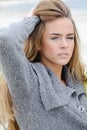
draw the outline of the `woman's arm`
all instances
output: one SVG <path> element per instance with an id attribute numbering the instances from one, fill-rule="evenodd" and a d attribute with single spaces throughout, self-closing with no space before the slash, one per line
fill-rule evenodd
<path id="1" fill-rule="evenodd" d="M 3 73 L 5 77 L 6 82 L 10 91 L 11 96 L 13 100 L 12 99 L 15 111 L 16 110 L 15 116 L 17 120 L 21 127 L 25 127 L 23 128 L 26 129 L 28 124 L 29 123 L 28 118 L 31 118 L 27 116 L 28 106 L 30 102 L 30 100 L 29 100 L 32 95 L 33 92 L 32 91 L 34 87 L 34 83 L 36 85 L 35 79 L 35 75 L 32 68 L 31 63 L 27 60 L 23 50 L 23 46 L 24 40 L 28 37 L 35 27 L 39 20 L 39 18 L 35 16 L 34 16 L 23 20 L 18 23 L 13 24 L 7 28 L 0 31 L 0 61 Z M 20 44 L 21 43 L 23 44 Z"/>
<path id="2" fill-rule="evenodd" d="M 16 23 L 13 23 L 8 26 L 8 28 L 5 28 L 1 29 L 0 34 L 1 37 L 8 37 L 9 35 L 9 37 L 14 39 L 17 38 L 15 39 L 21 43 L 25 42 L 23 41 L 26 40 L 31 33 L 34 29 L 36 25 L 39 21 L 39 18 L 36 16 L 32 16 L 30 17 L 24 18 L 23 20 Z"/>
<path id="3" fill-rule="evenodd" d="M 28 62 L 23 51 L 23 46 L 19 43 L 23 43 L 34 29 L 36 25 L 39 21 L 39 18 L 36 16 L 31 16 L 33 17 L 25 18 L 24 20 L 17 23 L 11 25 L 7 28 L 0 32 L 0 61 L 2 69 L 3 72 L 6 78 L 7 82 L 10 87 L 10 89 L 14 89 L 21 86 L 21 87 L 26 86 L 26 83 L 28 83 L 30 82 L 28 81 L 32 79 L 28 79 L 32 72 L 28 72 L 33 70 L 29 69 Z"/>

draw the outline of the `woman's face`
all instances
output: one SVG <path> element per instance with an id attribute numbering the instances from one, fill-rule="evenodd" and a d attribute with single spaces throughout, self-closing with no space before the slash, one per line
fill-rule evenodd
<path id="1" fill-rule="evenodd" d="M 66 18 L 58 18 L 52 21 L 46 22 L 45 26 L 45 30 L 43 35 L 42 42 L 40 46 L 41 58 L 41 62 L 45 65 L 49 67 L 49 65 L 55 65 L 62 66 L 67 64 L 70 60 L 72 56 L 74 48 L 74 32 L 73 25 L 70 19 Z"/>

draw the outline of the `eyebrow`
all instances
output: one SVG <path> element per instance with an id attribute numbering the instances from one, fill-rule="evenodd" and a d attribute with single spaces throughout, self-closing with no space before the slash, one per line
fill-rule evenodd
<path id="1" fill-rule="evenodd" d="M 55 33 L 50 33 L 50 35 L 54 35 L 59 36 L 57 35 L 61 35 L 63 34 Z M 67 34 L 67 36 L 74 35 L 76 35 L 74 33 L 71 33 Z"/>

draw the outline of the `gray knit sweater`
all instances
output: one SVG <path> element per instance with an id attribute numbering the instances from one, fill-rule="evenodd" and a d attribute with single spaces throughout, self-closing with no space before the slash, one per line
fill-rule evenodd
<path id="1" fill-rule="evenodd" d="M 46 67 L 40 63 L 32 63 L 27 60 L 23 51 L 23 44 L 25 40 L 32 31 L 39 20 L 37 17 L 29 17 L 17 23 L 15 23 L 7 28 L 2 30 L 0 33 L 0 61 L 2 68 L 4 74 L 9 87 L 10 92 L 12 97 L 15 111 L 15 116 L 19 125 L 21 130 L 87 130 L 87 99 L 86 99 L 83 85 L 72 80 L 72 78 L 68 79 L 67 75 L 66 67 L 64 67 L 64 74 L 66 78 L 67 86 L 66 88 L 64 84 L 61 83 L 61 82 L 50 69 Z"/>

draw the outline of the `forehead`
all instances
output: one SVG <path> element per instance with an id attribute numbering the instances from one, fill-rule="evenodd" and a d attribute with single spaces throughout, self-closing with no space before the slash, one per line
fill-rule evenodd
<path id="1" fill-rule="evenodd" d="M 46 22 L 45 25 L 45 33 L 64 33 L 65 34 L 74 33 L 74 31 L 73 24 L 71 20 L 67 18 L 57 18 L 57 19 L 50 21 Z"/>

